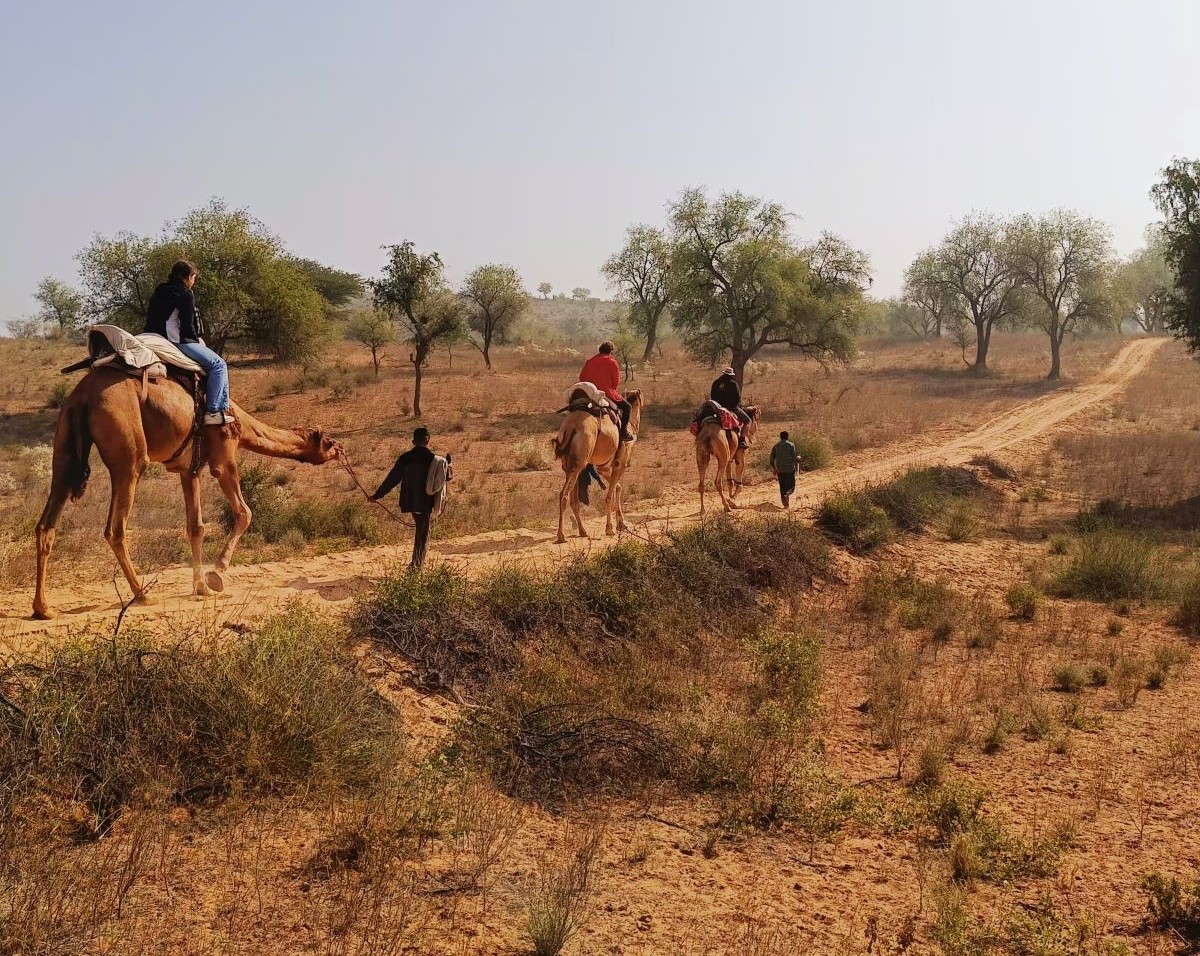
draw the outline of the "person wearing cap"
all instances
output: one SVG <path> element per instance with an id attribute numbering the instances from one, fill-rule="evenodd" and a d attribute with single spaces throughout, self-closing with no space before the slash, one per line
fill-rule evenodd
<path id="1" fill-rule="evenodd" d="M 586 361 L 580 373 L 578 381 L 587 382 L 595 386 L 606 395 L 620 411 L 621 420 L 620 435 L 620 442 L 634 441 L 628 430 L 632 406 L 624 399 L 619 390 L 620 380 L 620 367 L 613 355 L 616 346 L 610 341 L 605 341 L 599 345 L 597 354 Z"/>
<path id="2" fill-rule="evenodd" d="M 783 431 L 779 435 L 780 439 L 772 448 L 770 455 L 770 466 L 778 481 L 783 510 L 790 510 L 790 498 L 795 489 L 799 455 L 795 445 L 789 441 L 789 432 Z"/>
<path id="3" fill-rule="evenodd" d="M 745 432 L 746 427 L 751 420 L 750 416 L 741 406 L 741 393 L 734 369 L 730 365 L 722 369 L 720 376 L 712 384 L 710 391 L 710 398 L 729 411 L 735 414 L 742 425 L 739 431 L 739 448 L 747 447 Z"/>
<path id="4" fill-rule="evenodd" d="M 373 502 L 379 501 L 399 484 L 400 511 L 413 516 L 415 528 L 413 548 L 410 567 L 416 569 L 422 566 L 425 559 L 430 533 L 430 525 L 435 499 L 426 492 L 428 473 L 435 456 L 429 448 L 430 434 L 428 429 L 422 426 L 415 429 L 412 438 L 413 447 L 399 456 L 392 468 L 377 490 L 369 499 Z"/>

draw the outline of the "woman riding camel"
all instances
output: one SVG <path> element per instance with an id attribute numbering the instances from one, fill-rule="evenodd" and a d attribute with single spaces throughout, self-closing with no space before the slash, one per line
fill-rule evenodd
<path id="1" fill-rule="evenodd" d="M 195 266 L 185 260 L 180 260 L 172 267 L 167 281 L 157 287 L 150 299 L 144 332 L 160 335 L 176 345 L 182 353 L 200 365 L 206 374 L 204 424 L 219 426 L 232 423 L 236 420 L 228 414 L 229 394 L 227 365 L 221 356 L 207 347 L 202 338 L 203 329 L 195 305 L 193 287 L 198 276 Z"/>

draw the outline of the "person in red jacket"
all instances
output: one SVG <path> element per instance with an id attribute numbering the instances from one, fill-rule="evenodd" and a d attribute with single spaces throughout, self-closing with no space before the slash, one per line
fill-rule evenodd
<path id="1" fill-rule="evenodd" d="M 620 442 L 628 442 L 634 440 L 627 430 L 631 412 L 631 404 L 623 398 L 619 391 L 620 379 L 620 369 L 618 363 L 612 354 L 615 347 L 611 341 L 605 341 L 600 344 L 597 354 L 586 361 L 580 373 L 579 381 L 591 383 L 604 393 L 620 411 L 621 419 L 621 427 Z"/>

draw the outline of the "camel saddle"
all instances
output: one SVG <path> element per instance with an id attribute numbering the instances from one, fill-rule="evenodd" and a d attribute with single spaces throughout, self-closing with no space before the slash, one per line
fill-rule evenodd
<path id="1" fill-rule="evenodd" d="M 723 431 L 740 432 L 741 422 L 736 415 L 710 398 L 700 406 L 695 415 L 689 429 L 691 435 L 696 436 L 701 427 L 710 422 L 719 422 Z"/>
<path id="2" fill-rule="evenodd" d="M 64 374 L 90 368 L 109 367 L 142 381 L 142 400 L 146 398 L 148 384 L 170 376 L 192 391 L 197 379 L 203 380 L 204 372 L 200 365 L 188 357 L 173 343 L 161 336 L 151 333 L 134 335 L 117 326 L 100 324 L 89 327 L 85 336 L 89 357 L 60 370 Z"/>
<path id="3" fill-rule="evenodd" d="M 597 387 L 589 382 L 578 382 L 567 390 L 568 404 L 557 411 L 560 413 L 582 411 L 598 418 L 606 415 L 620 431 L 620 412 L 606 395 Z"/>

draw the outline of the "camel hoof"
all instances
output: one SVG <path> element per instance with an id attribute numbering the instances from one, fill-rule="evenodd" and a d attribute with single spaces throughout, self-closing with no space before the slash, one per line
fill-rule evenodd
<path id="1" fill-rule="evenodd" d="M 223 593 L 225 589 L 225 583 L 221 574 L 215 570 L 211 570 L 205 573 L 205 581 L 209 589 L 215 593 Z"/>
<path id="2" fill-rule="evenodd" d="M 205 582 L 201 581 L 194 584 L 194 596 L 203 597 L 209 596 L 212 593 Z"/>
<path id="3" fill-rule="evenodd" d="M 143 594 L 137 597 L 136 597 L 133 603 L 138 606 L 148 607 L 157 605 L 159 603 L 156 598 L 147 594 Z"/>
<path id="4" fill-rule="evenodd" d="M 47 621 L 56 619 L 59 615 L 57 611 L 47 607 L 41 608 L 34 608 L 32 615 L 33 620 L 43 620 Z"/>

